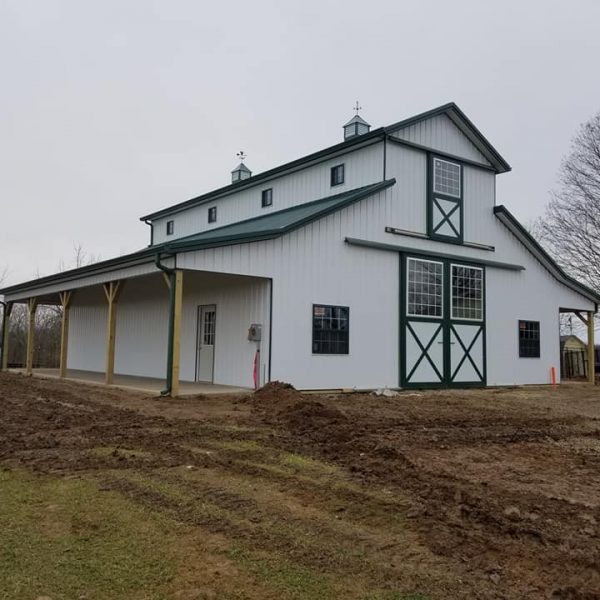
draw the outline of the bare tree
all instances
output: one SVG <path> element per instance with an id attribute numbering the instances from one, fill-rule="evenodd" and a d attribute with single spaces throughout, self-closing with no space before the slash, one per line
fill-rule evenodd
<path id="1" fill-rule="evenodd" d="M 552 195 L 544 216 L 536 225 L 535 229 L 541 239 L 564 269 L 596 290 L 600 290 L 600 112 L 582 125 L 572 141 L 570 152 L 561 164 L 559 188 Z"/>

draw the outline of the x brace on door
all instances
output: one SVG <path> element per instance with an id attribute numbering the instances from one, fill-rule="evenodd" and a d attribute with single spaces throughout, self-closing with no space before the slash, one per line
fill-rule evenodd
<path id="1" fill-rule="evenodd" d="M 452 228 L 457 237 L 460 237 L 460 234 L 451 220 L 452 215 L 460 208 L 460 204 L 457 202 L 455 203 L 453 208 L 446 212 L 439 203 L 437 198 L 433 199 L 435 207 L 441 212 L 442 218 L 434 228 L 432 232 L 437 233 L 440 228 L 446 223 Z"/>
<path id="2" fill-rule="evenodd" d="M 442 329 L 443 325 L 441 324 L 437 327 L 428 343 L 425 347 L 419 339 L 416 333 L 409 322 L 407 322 L 407 327 L 422 352 L 410 372 L 406 378 L 409 382 L 411 378 L 424 358 L 425 357 L 441 381 L 443 380 L 443 376 L 439 371 L 435 364 L 429 356 L 428 352 Z"/>

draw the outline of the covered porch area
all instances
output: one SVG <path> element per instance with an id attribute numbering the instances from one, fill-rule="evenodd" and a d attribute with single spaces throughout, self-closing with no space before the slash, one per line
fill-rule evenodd
<path id="1" fill-rule="evenodd" d="M 44 280 L 29 283 L 30 289 L 5 295 L 1 369 L 8 370 L 8 348 L 11 311 L 15 304 L 25 304 L 27 317 L 26 355 L 22 371 L 29 374 L 131 388 L 172 396 L 239 392 L 261 386 L 270 379 L 271 279 L 213 272 L 176 269 L 171 259 L 160 263 L 145 265 L 142 273 L 139 267 L 108 272 L 94 277 L 72 277 L 76 272 L 68 272 L 50 285 L 44 285 Z M 60 309 L 61 330 L 58 369 L 40 368 L 35 359 L 36 341 L 41 333 L 36 328 L 36 314 L 40 306 L 51 305 Z"/>

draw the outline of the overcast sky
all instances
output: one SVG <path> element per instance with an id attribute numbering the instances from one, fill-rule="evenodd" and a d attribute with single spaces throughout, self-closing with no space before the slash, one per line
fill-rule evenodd
<path id="1" fill-rule="evenodd" d="M 600 1 L 505 0 L 501 2 L 396 0 L 384 1 L 210 2 L 175 0 L 0 0 L 0 267 L 9 266 L 8 284 L 55 272 L 60 260 L 71 262 L 73 243 L 80 242 L 88 253 L 107 258 L 146 246 L 150 230 L 138 216 L 227 184 L 239 149 L 248 153 L 247 165 L 256 173 L 341 141 L 343 123 L 352 116 L 353 103 L 359 99 L 363 117 L 377 128 L 453 100 L 458 104 L 514 168 L 498 178 L 498 200 L 526 222 L 541 213 L 555 184 L 558 167 L 578 126 L 600 109 Z"/>

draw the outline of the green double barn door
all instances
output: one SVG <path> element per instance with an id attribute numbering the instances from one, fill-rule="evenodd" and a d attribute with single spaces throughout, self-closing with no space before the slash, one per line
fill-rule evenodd
<path id="1" fill-rule="evenodd" d="M 403 256 L 401 274 L 401 387 L 455 387 L 484 386 L 486 381 L 485 346 L 485 335 L 484 268 L 473 264 L 462 264 L 455 261 L 417 257 Z"/>

